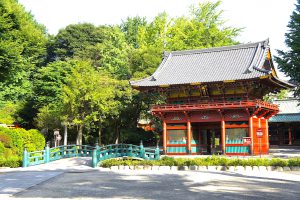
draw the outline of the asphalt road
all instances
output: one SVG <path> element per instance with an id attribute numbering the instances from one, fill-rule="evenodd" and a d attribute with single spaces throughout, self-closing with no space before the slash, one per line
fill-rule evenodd
<path id="1" fill-rule="evenodd" d="M 167 199 L 174 200 L 178 199 L 182 200 L 209 199 L 209 200 L 220 199 L 284 199 L 295 200 L 300 198 L 300 174 L 292 172 L 288 173 L 270 172 L 263 174 L 252 173 L 244 174 L 228 172 L 200 172 L 186 171 L 170 172 L 148 171 L 94 171 L 76 171 L 59 173 L 54 176 L 53 171 L 35 172 L 26 172 L 28 175 L 23 177 L 22 181 L 26 183 L 26 179 L 35 179 L 29 173 L 38 177 L 38 173 L 42 174 L 49 179 L 39 181 L 36 185 L 17 192 L 8 199 L 18 199 L 22 198 L 35 199 L 107 199 Z M 14 176 L 15 182 L 22 177 Z M 11 175 L 25 172 L 10 172 Z"/>

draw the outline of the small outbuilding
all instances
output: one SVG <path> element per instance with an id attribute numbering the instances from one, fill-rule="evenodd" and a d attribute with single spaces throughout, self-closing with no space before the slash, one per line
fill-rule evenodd
<path id="1" fill-rule="evenodd" d="M 299 100 L 297 99 L 288 99 L 284 100 L 277 100 L 273 102 L 279 106 L 279 113 L 271 118 L 270 117 L 269 123 L 270 145 L 300 145 L 300 111 Z"/>

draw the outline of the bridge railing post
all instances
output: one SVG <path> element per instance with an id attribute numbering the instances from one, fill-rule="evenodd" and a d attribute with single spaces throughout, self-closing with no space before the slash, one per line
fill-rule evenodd
<path id="1" fill-rule="evenodd" d="M 46 144 L 44 156 L 44 161 L 45 163 L 49 163 L 50 161 L 50 153 L 49 142 L 46 143 Z"/>
<path id="2" fill-rule="evenodd" d="M 28 155 L 27 148 L 25 145 L 23 153 L 23 162 L 22 167 L 28 167 L 29 160 Z"/>
<path id="3" fill-rule="evenodd" d="M 112 146 L 113 145 L 109 145 L 108 151 L 107 155 L 104 156 L 104 159 L 108 158 L 112 158 L 113 156 L 113 154 L 118 154 L 118 148 L 117 147 L 113 149 Z M 114 153 L 113 151 L 114 149 Z"/>
<path id="4" fill-rule="evenodd" d="M 65 153 L 65 149 L 64 146 L 61 146 L 60 148 L 61 158 L 64 158 Z"/>
<path id="5" fill-rule="evenodd" d="M 141 139 L 140 146 L 140 157 L 144 159 L 145 157 L 145 151 L 142 140 Z"/>
<path id="6" fill-rule="evenodd" d="M 157 146 L 155 150 L 155 159 L 159 160 L 160 158 L 160 153 L 159 146 Z"/>
<path id="7" fill-rule="evenodd" d="M 92 166 L 93 168 L 97 167 L 98 162 L 97 155 L 97 149 L 95 149 L 97 148 L 93 149 L 92 156 Z"/>
<path id="8" fill-rule="evenodd" d="M 92 152 L 92 163 L 93 167 L 92 165 L 93 168 L 97 167 L 97 165 L 100 160 L 98 160 L 97 153 L 100 149 L 98 142 L 97 144 L 96 142 L 95 147 Z"/>
<path id="9" fill-rule="evenodd" d="M 133 157 L 133 154 L 132 151 L 133 153 L 132 144 L 129 144 L 128 152 L 128 156 L 131 157 Z"/>

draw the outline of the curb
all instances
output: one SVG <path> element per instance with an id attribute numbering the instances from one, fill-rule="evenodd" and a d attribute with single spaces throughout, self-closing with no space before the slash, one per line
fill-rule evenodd
<path id="1" fill-rule="evenodd" d="M 266 166 L 216 166 L 144 166 L 140 165 L 134 166 L 125 166 L 119 165 L 121 166 L 111 166 L 110 169 L 111 170 L 115 171 L 120 170 L 142 170 L 163 171 L 204 171 L 215 172 L 219 171 L 240 172 L 268 172 L 273 171 L 277 172 L 290 171 L 300 171 L 300 167 L 294 167 Z"/>

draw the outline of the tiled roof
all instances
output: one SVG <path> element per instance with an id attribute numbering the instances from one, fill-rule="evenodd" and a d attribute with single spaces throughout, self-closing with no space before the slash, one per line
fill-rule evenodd
<path id="1" fill-rule="evenodd" d="M 269 122 L 300 122 L 300 106 L 298 106 L 299 102 L 299 100 L 295 99 L 289 99 L 287 100 L 276 100 L 272 103 L 280 105 L 279 106 L 279 110 L 280 110 L 278 114 L 269 119 Z"/>
<path id="2" fill-rule="evenodd" d="M 296 114 L 279 114 L 269 119 L 269 122 L 300 122 L 300 113 Z"/>
<path id="3" fill-rule="evenodd" d="M 299 104 L 299 100 L 295 99 L 289 99 L 287 100 L 276 100 L 272 103 L 279 105 L 279 114 L 293 114 L 297 113 L 300 114 L 300 106 L 297 104 Z"/>
<path id="4" fill-rule="evenodd" d="M 144 79 L 136 81 L 131 81 L 131 85 L 141 87 L 146 86 L 174 85 L 177 84 L 204 83 L 231 80 L 235 80 L 250 79 L 268 75 L 272 71 L 263 69 L 262 67 L 266 58 L 267 53 L 269 49 L 269 40 L 259 42 L 232 46 L 221 47 L 199 50 L 177 51 L 165 53 L 163 61 L 153 75 Z"/>

